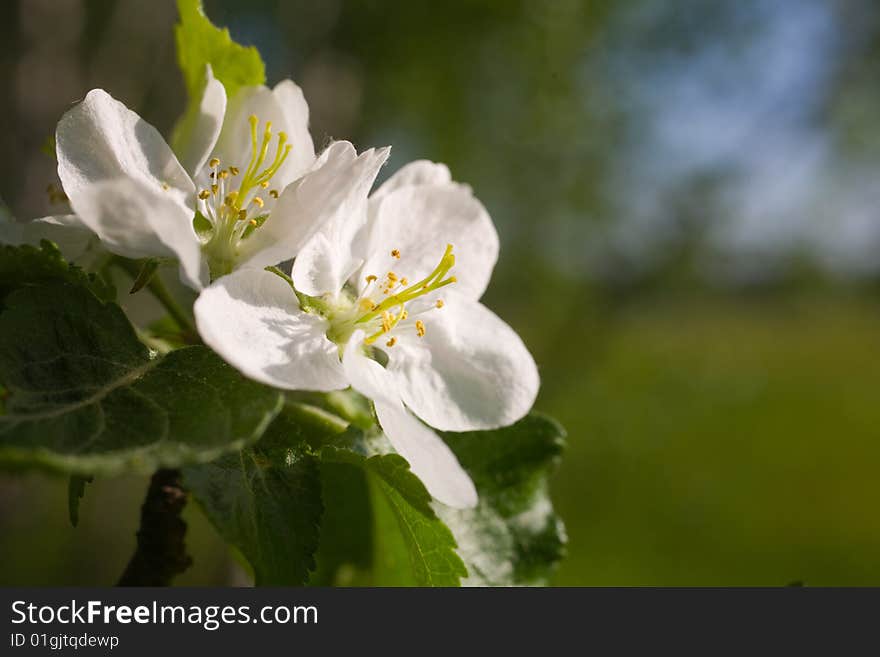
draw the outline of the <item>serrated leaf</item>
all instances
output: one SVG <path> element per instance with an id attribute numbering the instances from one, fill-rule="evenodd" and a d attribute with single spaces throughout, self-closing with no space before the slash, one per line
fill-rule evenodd
<path id="1" fill-rule="evenodd" d="M 312 433 L 317 430 L 314 425 L 304 426 L 301 417 L 285 409 L 272 423 L 258 443 L 234 455 L 225 456 L 208 464 L 188 467 L 184 471 L 185 481 L 207 516 L 224 540 L 237 548 L 253 568 L 256 585 L 302 585 L 308 580 L 309 572 L 315 568 L 314 555 L 319 545 L 319 526 L 322 512 L 320 463 L 310 449 L 304 432 Z"/>
<path id="2" fill-rule="evenodd" d="M 555 421 L 537 414 L 532 414 L 512 426 L 493 431 L 443 434 L 445 440 L 474 481 L 479 497 L 478 507 L 471 510 L 456 510 L 438 505 L 438 513 L 451 529 L 458 543 L 458 551 L 470 572 L 466 585 L 545 585 L 564 553 L 566 538 L 562 520 L 554 513 L 548 490 L 548 474 L 556 465 L 564 447 L 565 432 Z"/>
<path id="3" fill-rule="evenodd" d="M 399 455 L 389 454 L 366 456 L 347 449 L 326 446 L 321 455 L 324 462 L 356 466 L 364 472 L 369 485 L 373 519 L 373 583 L 379 585 L 458 586 L 462 577 L 467 577 L 467 569 L 455 551 L 456 544 L 452 533 L 437 516 L 431 506 L 431 497 L 419 479 L 410 471 L 408 463 Z"/>
<path id="4" fill-rule="evenodd" d="M 130 471 L 149 473 L 160 467 L 179 467 L 184 464 L 208 461 L 256 440 L 278 411 L 282 402 L 280 393 L 245 379 L 206 347 L 188 347 L 161 357 L 153 355 L 136 337 L 135 331 L 117 305 L 101 301 L 82 286 L 57 283 L 17 290 L 6 297 L 6 308 L 0 315 L 0 380 L 7 390 L 5 413 L 0 419 L 0 465 L 7 467 L 42 467 L 70 474 L 101 475 Z"/>
<path id="5" fill-rule="evenodd" d="M 93 476 L 86 476 L 72 475 L 69 480 L 68 489 L 68 505 L 69 519 L 73 527 L 78 526 L 80 500 L 84 497 L 86 484 L 93 482 Z"/>
<path id="6" fill-rule="evenodd" d="M 230 98 L 243 86 L 264 84 L 265 80 L 265 68 L 259 53 L 255 47 L 246 47 L 234 42 L 226 28 L 219 28 L 212 24 L 203 11 L 201 0 L 177 0 L 180 20 L 175 27 L 178 62 L 182 71 L 190 100 L 197 103 L 200 99 L 205 80 L 206 65 L 210 64 L 214 75 L 224 86 Z"/>
<path id="7" fill-rule="evenodd" d="M 19 288 L 36 286 L 56 282 L 63 282 L 84 286 L 100 299 L 107 301 L 113 301 L 116 295 L 114 287 L 95 274 L 86 273 L 83 269 L 66 261 L 55 244 L 44 240 L 39 247 L 26 245 L 16 246 L 4 245 L 0 246 L 0 302 L 10 293 Z"/>

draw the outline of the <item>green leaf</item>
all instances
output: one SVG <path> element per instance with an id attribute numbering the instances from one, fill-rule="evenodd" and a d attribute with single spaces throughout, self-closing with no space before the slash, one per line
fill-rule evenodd
<path id="1" fill-rule="evenodd" d="M 79 509 L 80 501 L 84 495 L 86 484 L 93 482 L 93 476 L 84 476 L 74 475 L 69 478 L 68 493 L 68 504 L 69 518 L 72 526 L 77 527 L 79 518 Z"/>
<path id="2" fill-rule="evenodd" d="M 136 337 L 135 331 L 118 306 L 101 301 L 82 286 L 59 283 L 20 289 L 6 296 L 6 308 L 0 315 L 0 381 L 7 391 L 4 415 L 0 416 L 0 465 L 7 467 L 42 467 L 70 474 L 103 475 L 129 471 L 148 473 L 159 467 L 178 467 L 188 463 L 208 461 L 257 440 L 283 403 L 279 393 L 246 379 L 208 349 L 200 346 L 180 349 L 161 357 L 151 353 Z"/>
<path id="3" fill-rule="evenodd" d="M 308 580 L 309 572 L 315 568 L 314 554 L 318 548 L 320 522 L 322 513 L 320 463 L 311 451 L 305 434 L 322 430 L 303 423 L 302 416 L 287 407 L 273 422 L 258 443 L 243 450 L 238 454 L 225 456 L 208 464 L 188 467 L 184 471 L 185 481 L 208 517 L 225 541 L 236 547 L 252 566 L 257 585 L 302 585 Z"/>
<path id="4" fill-rule="evenodd" d="M 80 268 L 67 262 L 56 245 L 44 239 L 39 248 L 27 245 L 17 246 L 0 245 L 0 309 L 2 309 L 2 300 L 10 293 L 18 288 L 35 286 L 53 282 L 63 282 L 84 286 L 100 299 L 111 302 L 117 295 L 113 286 L 94 274 L 89 274 Z"/>
<path id="5" fill-rule="evenodd" d="M 178 59 L 191 103 L 199 103 L 205 81 L 206 65 L 211 64 L 214 76 L 224 85 L 228 97 L 232 97 L 241 86 L 258 85 L 265 83 L 265 68 L 259 53 L 255 47 L 246 47 L 234 42 L 227 29 L 215 27 L 204 14 L 201 0 L 178 0 L 180 20 L 175 29 Z"/>
<path id="6" fill-rule="evenodd" d="M 468 576 L 465 566 L 455 551 L 456 544 L 452 533 L 437 516 L 431 505 L 431 497 L 419 479 L 410 471 L 408 463 L 397 454 L 381 454 L 370 456 L 328 445 L 320 454 L 325 462 L 358 467 L 365 475 L 369 490 L 374 523 L 372 529 L 373 585 L 458 586 L 461 578 Z"/>
<path id="7" fill-rule="evenodd" d="M 493 431 L 444 434 L 444 438 L 472 478 L 479 494 L 479 505 L 473 510 L 457 510 L 438 506 L 438 513 L 451 529 L 459 545 L 458 552 L 466 564 L 470 575 L 465 585 L 545 585 L 559 560 L 564 556 L 566 538 L 563 523 L 553 510 L 548 491 L 548 475 L 557 463 L 564 447 L 565 432 L 555 421 L 537 414 L 532 414 L 512 426 Z"/>
<path id="8" fill-rule="evenodd" d="M 257 585 L 296 586 L 304 584 L 315 567 L 314 555 L 318 548 L 322 508 L 320 463 L 311 446 L 311 442 L 326 440 L 345 430 L 345 423 L 322 410 L 303 404 L 287 404 L 259 441 L 236 455 L 225 456 L 205 465 L 192 466 L 184 469 L 184 479 L 208 518 L 226 542 L 236 547 L 251 565 Z"/>

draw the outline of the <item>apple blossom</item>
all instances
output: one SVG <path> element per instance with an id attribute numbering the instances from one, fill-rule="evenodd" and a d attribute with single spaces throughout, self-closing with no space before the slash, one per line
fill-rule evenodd
<path id="1" fill-rule="evenodd" d="M 270 271 L 241 270 L 220 279 L 202 292 L 194 307 L 198 330 L 207 344 L 247 376 L 280 388 L 328 391 L 351 387 L 373 400 L 378 421 L 391 442 L 438 501 L 454 507 L 472 507 L 477 501 L 475 488 L 449 448 L 430 427 L 445 431 L 485 430 L 508 425 L 523 417 L 533 404 L 540 383 L 536 365 L 517 333 L 478 301 L 487 286 L 498 255 L 498 237 L 488 213 L 467 186 L 452 182 L 447 167 L 419 160 L 403 168 L 367 199 L 366 195 L 332 217 L 300 250 L 288 279 Z"/>
<path id="2" fill-rule="evenodd" d="M 263 267 L 293 256 L 313 232 L 366 180 L 372 180 L 385 158 L 371 150 L 359 156 L 349 142 L 335 142 L 317 160 L 308 130 L 308 109 L 300 88 L 287 79 L 271 89 L 264 86 L 243 87 L 228 103 L 224 88 L 207 67 L 206 83 L 198 111 L 187 115 L 177 132 L 178 158 L 156 129 L 100 88 L 92 91 L 60 119 L 56 134 L 58 173 L 74 214 L 56 218 L 56 223 L 85 226 L 96 234 L 106 249 L 126 257 L 172 257 L 180 261 L 181 281 L 196 289 L 242 265 Z"/>

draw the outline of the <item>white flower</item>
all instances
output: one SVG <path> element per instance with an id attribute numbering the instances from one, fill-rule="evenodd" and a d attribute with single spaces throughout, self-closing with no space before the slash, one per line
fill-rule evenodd
<path id="1" fill-rule="evenodd" d="M 292 268 L 292 284 L 272 272 L 243 270 L 220 279 L 202 292 L 194 307 L 197 325 L 205 342 L 245 375 L 279 388 L 327 391 L 352 387 L 373 400 L 378 420 L 393 445 L 437 500 L 454 507 L 472 507 L 477 501 L 474 485 L 444 442 L 425 424 L 443 431 L 484 430 L 512 424 L 530 410 L 540 383 L 534 360 L 516 333 L 478 301 L 489 281 L 498 253 L 498 238 L 488 213 L 467 186 L 452 182 L 446 166 L 420 161 L 404 167 L 369 198 L 333 217 L 301 250 Z"/>
<path id="2" fill-rule="evenodd" d="M 187 116 L 179 132 L 179 160 L 155 128 L 101 89 L 95 89 L 61 118 L 56 133 L 59 177 L 75 215 L 55 218 L 66 225 L 83 225 L 96 233 L 107 250 L 129 258 L 171 257 L 179 260 L 182 281 L 195 289 L 243 264 L 261 268 L 291 257 L 340 203 L 372 180 L 386 156 L 370 150 L 359 157 L 349 142 L 335 142 L 316 161 L 313 143 L 308 131 L 308 109 L 300 88 L 287 79 L 270 90 L 263 86 L 243 87 L 228 104 L 224 86 L 214 78 L 208 66 L 205 90 L 198 111 Z"/>

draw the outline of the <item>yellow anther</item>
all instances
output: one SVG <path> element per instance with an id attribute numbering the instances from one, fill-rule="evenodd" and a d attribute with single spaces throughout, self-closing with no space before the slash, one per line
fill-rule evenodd
<path id="1" fill-rule="evenodd" d="M 407 310 L 403 310 L 400 315 L 400 320 L 402 321 L 408 318 L 408 312 Z"/>
<path id="2" fill-rule="evenodd" d="M 235 204 L 238 194 L 233 191 L 226 195 L 224 200 L 224 204 L 231 207 Z"/>
<path id="3" fill-rule="evenodd" d="M 247 211 L 243 209 L 239 211 L 237 216 L 239 220 L 245 220 L 247 217 Z"/>
<path id="4" fill-rule="evenodd" d="M 214 168 L 218 167 L 220 163 L 220 159 L 215 157 L 209 161 L 209 166 L 210 168 Z"/>
<path id="5" fill-rule="evenodd" d="M 382 332 L 386 333 L 389 332 L 394 325 L 396 319 L 394 315 L 388 311 L 384 311 L 382 314 Z"/>
<path id="6" fill-rule="evenodd" d="M 367 284 L 369 284 L 377 280 L 377 276 L 373 275 L 368 275 L 367 274 L 366 279 Z"/>
<path id="7" fill-rule="evenodd" d="M 269 186 L 269 181 L 262 181 L 259 186 L 264 189 L 268 188 Z"/>
<path id="8" fill-rule="evenodd" d="M 250 225 L 254 227 L 257 227 L 258 224 L 256 220 L 255 219 L 251 219 L 249 222 Z"/>
<path id="9" fill-rule="evenodd" d="M 404 277 L 400 279 L 400 284 L 405 287 L 408 286 L 409 283 L 407 278 L 405 277 Z"/>
<path id="10" fill-rule="evenodd" d="M 399 280 L 397 274 L 392 271 L 389 271 L 387 275 L 388 280 L 390 283 L 394 283 Z"/>
<path id="11" fill-rule="evenodd" d="M 391 252 L 391 256 L 397 259 L 400 259 L 401 255 L 399 250 L 394 248 Z"/>
<path id="12" fill-rule="evenodd" d="M 218 191 L 219 188 L 217 184 L 212 184 L 211 186 L 211 190 L 212 194 L 216 195 Z"/>
<path id="13" fill-rule="evenodd" d="M 229 173 L 227 170 L 223 170 L 219 172 L 219 178 L 224 179 L 228 178 L 229 177 Z"/>
<path id="14" fill-rule="evenodd" d="M 271 191 L 270 189 L 269 195 L 274 199 L 280 198 L 279 197 L 279 193 L 277 190 L 273 189 Z"/>
<path id="15" fill-rule="evenodd" d="M 444 301 L 441 299 L 437 299 L 435 303 L 435 307 L 439 309 L 444 307 Z"/>
<path id="16" fill-rule="evenodd" d="M 369 311 L 373 309 L 375 305 L 370 299 L 366 298 L 362 298 L 359 302 L 359 308 L 363 311 Z"/>
<path id="17" fill-rule="evenodd" d="M 396 337 L 391 337 L 386 343 L 387 346 L 389 347 L 393 347 L 396 343 Z"/>
<path id="18" fill-rule="evenodd" d="M 204 189 L 199 192 L 198 196 L 201 200 L 205 200 L 209 198 L 211 194 L 210 190 Z"/>
<path id="19" fill-rule="evenodd" d="M 415 325 L 417 334 L 419 337 L 423 337 L 426 331 L 424 323 L 420 320 L 416 320 Z"/>
<path id="20" fill-rule="evenodd" d="M 230 166 L 229 169 L 229 173 L 230 171 L 231 175 L 235 176 L 239 175 L 239 168 L 234 166 Z"/>
<path id="21" fill-rule="evenodd" d="M 252 201 L 252 203 L 256 205 L 260 208 L 264 208 L 264 202 L 262 198 L 258 197 L 254 197 Z"/>

